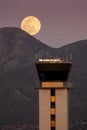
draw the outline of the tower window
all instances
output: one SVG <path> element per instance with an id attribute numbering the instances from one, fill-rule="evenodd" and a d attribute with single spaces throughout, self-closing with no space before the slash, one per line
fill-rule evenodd
<path id="1" fill-rule="evenodd" d="M 52 88 L 51 91 L 51 96 L 55 96 L 55 88 Z"/>
<path id="2" fill-rule="evenodd" d="M 51 96 L 50 99 L 51 102 L 55 102 L 55 96 Z"/>
<path id="3" fill-rule="evenodd" d="M 55 121 L 51 121 L 51 127 L 55 127 L 56 123 Z"/>
<path id="4" fill-rule="evenodd" d="M 55 130 L 55 127 L 51 127 L 51 130 Z"/>
<path id="5" fill-rule="evenodd" d="M 53 114 L 55 114 L 56 110 L 55 112 L 55 108 L 51 108 L 50 112 L 51 116 Z"/>
<path id="6" fill-rule="evenodd" d="M 55 121 L 55 115 L 51 115 L 51 120 Z"/>
<path id="7" fill-rule="evenodd" d="M 51 102 L 51 108 L 55 108 L 55 102 Z"/>

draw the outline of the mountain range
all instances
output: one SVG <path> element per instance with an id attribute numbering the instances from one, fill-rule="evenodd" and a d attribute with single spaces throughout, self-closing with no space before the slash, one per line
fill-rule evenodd
<path id="1" fill-rule="evenodd" d="M 83 121 L 83 120 L 87 121 L 87 96 L 86 98 L 87 90 L 87 40 L 78 41 L 74 43 L 69 44 L 59 48 L 53 48 L 45 44 L 31 36 L 25 32 L 18 28 L 12 27 L 6 27 L 0 29 L 0 125 L 14 124 L 38 122 L 38 90 L 34 88 L 39 87 L 39 81 L 37 71 L 35 66 L 35 62 L 36 62 L 38 58 L 55 57 L 64 58 L 68 60 L 70 59 L 72 62 L 72 67 L 69 76 L 68 80 L 72 82 L 73 84 L 73 88 L 69 93 L 69 98 L 70 96 L 69 103 L 69 110 L 70 120 L 73 121 L 77 120 L 78 121 Z"/>

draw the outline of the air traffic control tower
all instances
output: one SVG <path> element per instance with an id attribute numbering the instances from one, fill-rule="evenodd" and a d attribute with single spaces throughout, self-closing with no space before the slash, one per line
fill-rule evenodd
<path id="1" fill-rule="evenodd" d="M 67 82 L 68 76 L 71 66 L 72 63 L 70 62 L 65 62 L 64 60 L 58 59 L 40 59 L 36 62 L 36 66 L 38 74 L 40 80 L 39 95 L 39 130 L 69 130 L 69 107 L 69 102 L 68 91 L 71 87 L 71 84 Z"/>

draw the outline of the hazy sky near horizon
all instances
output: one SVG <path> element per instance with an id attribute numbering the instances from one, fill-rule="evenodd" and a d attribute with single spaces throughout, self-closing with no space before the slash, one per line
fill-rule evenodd
<path id="1" fill-rule="evenodd" d="M 27 16 L 31 16 L 31 15 L 35 16 L 39 18 L 42 24 L 42 28 L 41 30 L 35 37 L 44 43 L 48 45 L 54 47 L 58 47 L 80 40 L 87 39 L 87 0 L 0 0 L 0 28 L 5 27 L 19 27 L 20 29 L 20 24 L 22 19 Z"/>

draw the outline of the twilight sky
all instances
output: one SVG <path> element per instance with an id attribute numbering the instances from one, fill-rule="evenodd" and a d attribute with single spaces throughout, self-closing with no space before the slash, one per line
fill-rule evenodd
<path id="1" fill-rule="evenodd" d="M 87 0 L 0 0 L 0 28 L 5 27 L 19 27 L 20 29 L 20 24 L 22 19 L 27 16 L 31 16 L 31 15 L 35 16 L 39 18 L 42 24 L 42 28 L 41 30 L 35 37 L 44 43 L 52 47 L 58 47 L 77 41 L 83 39 L 87 39 Z"/>

